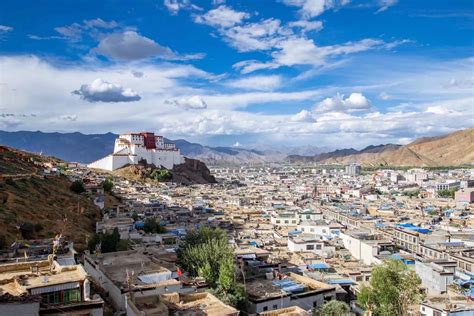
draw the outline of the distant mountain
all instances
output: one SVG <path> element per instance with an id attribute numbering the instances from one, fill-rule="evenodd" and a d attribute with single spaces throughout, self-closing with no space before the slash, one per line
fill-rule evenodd
<path id="1" fill-rule="evenodd" d="M 333 152 L 308 157 L 298 156 L 290 156 L 289 160 L 293 162 L 309 162 L 345 164 L 354 162 L 369 166 L 454 166 L 466 164 L 474 164 L 474 128 L 462 130 L 447 135 L 434 137 L 426 137 L 418 139 L 411 143 L 403 146 L 393 144 L 374 146 L 369 146 L 359 151 L 352 149 L 337 150 Z"/>
<path id="2" fill-rule="evenodd" d="M 77 161 L 83 163 L 88 163 L 101 158 L 113 152 L 114 142 L 118 135 L 112 133 L 102 134 L 63 133 L 51 133 L 23 131 L 13 132 L 0 131 L 0 144 L 31 152 L 54 156 L 67 161 Z M 212 147 L 206 146 L 196 143 L 192 143 L 182 139 L 176 140 L 167 140 L 175 143 L 183 155 L 189 158 L 198 159 L 208 164 L 234 164 L 257 163 L 277 161 L 283 161 L 287 156 L 287 152 L 283 152 L 267 150 L 245 149 L 238 147 Z"/>
<path id="3" fill-rule="evenodd" d="M 76 161 L 86 163 L 94 161 L 111 153 L 114 147 L 114 142 L 117 136 L 111 133 L 103 134 L 93 134 L 87 135 L 80 133 L 45 133 L 38 131 L 34 132 L 26 131 L 10 132 L 0 131 L 0 144 L 35 153 L 41 153 L 59 158 L 68 161 Z"/>

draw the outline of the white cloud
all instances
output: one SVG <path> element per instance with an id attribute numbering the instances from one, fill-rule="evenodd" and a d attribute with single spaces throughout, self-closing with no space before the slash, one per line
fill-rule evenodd
<path id="1" fill-rule="evenodd" d="M 131 89 L 122 87 L 120 84 L 110 83 L 99 78 L 94 80 L 91 84 L 85 84 L 81 86 L 79 90 L 75 90 L 71 93 L 81 96 L 82 99 L 89 102 L 124 102 L 139 101 L 141 98 L 136 91 Z"/>
<path id="2" fill-rule="evenodd" d="M 396 4 L 397 4 L 398 0 L 378 0 L 379 9 L 375 12 L 377 14 L 387 10 L 387 9 Z"/>
<path id="3" fill-rule="evenodd" d="M 89 29 L 94 28 L 113 29 L 118 27 L 119 26 L 117 22 L 113 20 L 111 21 L 105 21 L 100 18 L 95 18 L 97 19 L 85 20 L 83 21 L 84 27 Z"/>
<path id="4" fill-rule="evenodd" d="M 40 36 L 32 34 L 27 35 L 29 38 L 35 40 L 45 40 L 58 39 L 67 40 L 71 42 L 77 42 L 81 41 L 84 35 L 94 38 L 98 37 L 99 31 L 106 30 L 110 30 L 118 28 L 119 24 L 113 20 L 109 21 L 105 21 L 99 17 L 95 19 L 85 20 L 81 23 L 73 23 L 66 26 L 62 26 L 54 28 L 55 31 L 60 34 L 60 36 L 56 35 L 50 36 Z"/>
<path id="5" fill-rule="evenodd" d="M 78 117 L 77 115 L 63 115 L 59 117 L 62 120 L 64 120 L 72 122 L 77 121 Z"/>
<path id="6" fill-rule="evenodd" d="M 468 89 L 470 89 L 474 87 L 474 77 L 469 77 L 465 78 L 461 78 L 455 79 L 454 78 L 450 80 L 448 85 L 445 86 L 448 88 Z"/>
<path id="7" fill-rule="evenodd" d="M 199 7 L 193 4 L 192 4 L 190 0 L 164 0 L 163 3 L 164 5 L 168 10 L 171 15 L 176 15 L 180 10 L 185 9 L 192 9 L 201 11 L 203 9 Z"/>
<path id="8" fill-rule="evenodd" d="M 369 100 L 365 96 L 360 93 L 351 93 L 348 98 L 344 98 L 344 95 L 338 94 L 335 97 L 327 98 L 317 104 L 315 108 L 315 112 L 352 112 L 365 111 L 370 110 L 372 106 Z"/>
<path id="9" fill-rule="evenodd" d="M 284 66 L 307 65 L 318 67 L 326 66 L 330 59 L 341 56 L 365 51 L 378 48 L 382 48 L 386 45 L 385 41 L 373 39 L 365 39 L 355 42 L 348 42 L 344 44 L 323 46 L 317 46 L 312 39 L 297 37 L 290 37 L 276 44 L 277 51 L 272 52 L 271 56 L 273 57 L 272 61 L 266 62 L 267 63 L 254 60 L 240 62 L 233 65 L 233 68 L 240 69 L 242 73 L 249 73 L 256 70 L 265 69 L 275 69 Z"/>
<path id="10" fill-rule="evenodd" d="M 280 20 L 271 18 L 255 23 L 248 23 L 240 26 L 236 26 L 226 29 L 221 29 L 220 32 L 224 39 L 231 46 L 242 52 L 246 52 L 258 50 L 267 50 L 272 48 L 279 42 L 284 39 L 283 35 L 288 35 L 290 31 L 280 26 Z"/>
<path id="11" fill-rule="evenodd" d="M 69 39 L 73 41 L 78 41 L 82 38 L 82 34 L 83 30 L 81 25 L 77 23 L 74 23 L 68 26 L 56 27 L 54 30 L 63 36 L 65 37 L 63 38 Z"/>
<path id="12" fill-rule="evenodd" d="M 273 90 L 277 88 L 281 85 L 281 77 L 277 75 L 271 75 L 265 76 L 252 76 L 234 80 L 227 82 L 226 85 L 231 87 L 249 90 Z"/>
<path id="13" fill-rule="evenodd" d="M 239 24 L 244 20 L 249 18 L 250 16 L 248 13 L 236 11 L 229 7 L 221 4 L 218 8 L 211 10 L 204 14 L 195 16 L 194 20 L 196 23 L 205 24 L 215 27 L 231 27 L 235 25 Z"/>
<path id="14" fill-rule="evenodd" d="M 315 17 L 321 15 L 324 11 L 335 8 L 341 7 L 349 3 L 350 0 L 282 0 L 286 5 L 293 6 L 300 8 L 299 12 L 302 16 L 306 18 L 310 18 Z"/>
<path id="15" fill-rule="evenodd" d="M 315 122 L 315 120 L 311 112 L 306 110 L 303 110 L 299 112 L 291 117 L 290 120 L 294 122 Z"/>
<path id="16" fill-rule="evenodd" d="M 379 94 L 378 98 L 379 96 L 379 99 L 384 100 L 384 101 L 392 99 L 392 98 L 393 97 L 384 91 L 383 91 Z"/>
<path id="17" fill-rule="evenodd" d="M 162 46 L 153 40 L 141 35 L 134 31 L 127 31 L 123 32 L 113 33 L 107 35 L 100 40 L 98 47 L 94 48 L 92 51 L 112 59 L 130 61 L 150 58 L 154 57 L 169 60 L 183 60 L 202 59 L 205 55 L 200 53 L 196 54 L 180 55 L 177 54 L 167 47 Z"/>
<path id="18" fill-rule="evenodd" d="M 188 98 L 182 98 L 171 100 L 165 100 L 166 105 L 167 104 L 171 104 L 184 109 L 188 110 L 192 109 L 193 110 L 202 110 L 207 108 L 207 104 L 201 97 L 196 95 Z"/>
<path id="19" fill-rule="evenodd" d="M 174 53 L 170 48 L 161 46 L 153 40 L 143 36 L 134 31 L 127 31 L 123 32 L 110 34 L 101 39 L 98 46 L 94 51 L 109 58 L 123 60 L 135 60 L 153 57 L 159 57 L 167 59 L 176 57 Z"/>
<path id="20" fill-rule="evenodd" d="M 323 29 L 323 23 L 320 21 L 298 20 L 300 21 L 295 21 L 291 22 L 288 24 L 290 27 L 294 27 L 299 28 L 303 30 L 303 32 L 318 31 L 322 29 Z"/>
<path id="21" fill-rule="evenodd" d="M 132 70 L 131 72 L 134 77 L 137 78 L 142 78 L 144 75 L 144 73 L 140 71 L 138 71 Z"/>
<path id="22" fill-rule="evenodd" d="M 286 107 L 308 105 L 339 91 L 363 91 L 368 94 L 366 88 L 330 87 L 323 90 L 313 90 L 278 92 L 261 91 L 257 92 L 223 93 L 221 83 L 209 83 L 214 76 L 190 65 L 167 63 L 156 63 L 139 62 L 104 65 L 63 65 L 59 67 L 36 57 L 28 56 L 0 56 L 0 68 L 5 72 L 0 87 L 0 107 L 3 113 L 23 114 L 36 112 L 37 116 L 0 116 L 0 128 L 10 130 L 79 131 L 88 133 L 121 132 L 146 129 L 161 133 L 170 138 L 185 138 L 196 137 L 195 142 L 221 135 L 243 135 L 237 140 L 248 143 L 246 136 L 251 135 L 269 144 L 290 139 L 299 144 L 310 144 L 316 138 L 321 141 L 321 146 L 342 147 L 352 146 L 359 148 L 370 144 L 395 143 L 402 138 L 416 138 L 422 136 L 431 136 L 473 126 L 474 109 L 472 105 L 474 100 L 469 89 L 443 89 L 443 85 L 451 78 L 469 78 L 470 61 L 463 60 L 447 63 L 434 63 L 430 61 L 422 65 L 416 60 L 417 69 L 410 64 L 402 72 L 399 68 L 405 63 L 397 63 L 397 68 L 392 77 L 359 69 L 364 82 L 376 81 L 369 94 L 376 96 L 382 91 L 389 91 L 411 106 L 387 107 L 380 113 L 373 107 L 371 111 L 341 112 L 325 112 L 303 113 L 292 119 L 292 114 L 268 114 L 247 110 L 251 105 L 268 105 L 273 112 L 277 103 Z M 69 93 L 85 83 L 90 83 L 97 78 L 103 78 L 110 82 L 132 89 L 140 85 L 140 102 L 118 106 L 103 102 L 88 103 Z M 167 104 L 165 100 L 187 99 L 193 96 L 200 96 L 207 104 L 206 110 L 182 110 L 173 104 Z M 146 73 L 146 80 L 139 80 L 131 75 L 131 70 Z M 76 121 L 67 120 L 67 116 L 78 116 Z M 363 98 L 348 98 L 352 104 Z M 354 84 L 359 83 L 357 77 L 351 72 Z M 385 81 L 385 77 L 400 84 Z M 318 121 L 311 121 L 310 114 Z M 420 68 L 428 72 L 422 75 Z"/>
<path id="23" fill-rule="evenodd" d="M 3 33 L 5 33 L 13 31 L 13 27 L 8 26 L 4 25 L 0 25 L 0 34 Z"/>

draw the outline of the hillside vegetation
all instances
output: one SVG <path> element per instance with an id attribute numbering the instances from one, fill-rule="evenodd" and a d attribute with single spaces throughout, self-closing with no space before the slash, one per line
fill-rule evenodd
<path id="1" fill-rule="evenodd" d="M 55 160 L 52 158 L 39 156 L 1 146 L 0 157 L 0 238 L 6 241 L 7 245 L 16 240 L 51 237 L 61 232 L 70 240 L 74 241 L 77 249 L 84 249 L 86 242 L 86 236 L 92 234 L 95 229 L 95 222 L 100 219 L 100 210 L 95 206 L 90 197 L 85 194 L 77 195 L 70 190 L 71 183 L 65 175 L 46 176 L 41 175 L 42 168 L 40 164 Z"/>

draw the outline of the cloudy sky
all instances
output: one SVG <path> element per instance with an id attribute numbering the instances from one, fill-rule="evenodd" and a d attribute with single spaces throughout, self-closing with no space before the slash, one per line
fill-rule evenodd
<path id="1" fill-rule="evenodd" d="M 0 130 L 30 130 L 93 133 L 139 131 L 153 131 L 173 139 L 182 138 L 211 145 L 286 144 L 360 148 L 369 144 L 406 143 L 418 137 L 437 135 L 474 126 L 474 6 L 471 0 L 420 1 L 404 0 L 164 0 L 96 1 L 43 1 L 5 0 L 0 3 Z"/>

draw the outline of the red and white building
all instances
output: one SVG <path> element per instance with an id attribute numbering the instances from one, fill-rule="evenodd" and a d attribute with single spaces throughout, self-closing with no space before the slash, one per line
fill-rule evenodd
<path id="1" fill-rule="evenodd" d="M 111 171 L 115 170 L 129 164 L 137 164 L 144 159 L 149 164 L 153 164 L 158 167 L 162 166 L 170 170 L 175 165 L 184 163 L 184 158 L 181 154 L 179 149 L 175 147 L 175 144 L 169 143 L 165 143 L 164 136 L 155 136 L 154 133 L 146 132 L 141 133 L 132 133 L 120 135 L 115 141 L 114 152 L 111 154 L 88 165 L 89 168 L 105 169 Z"/>

